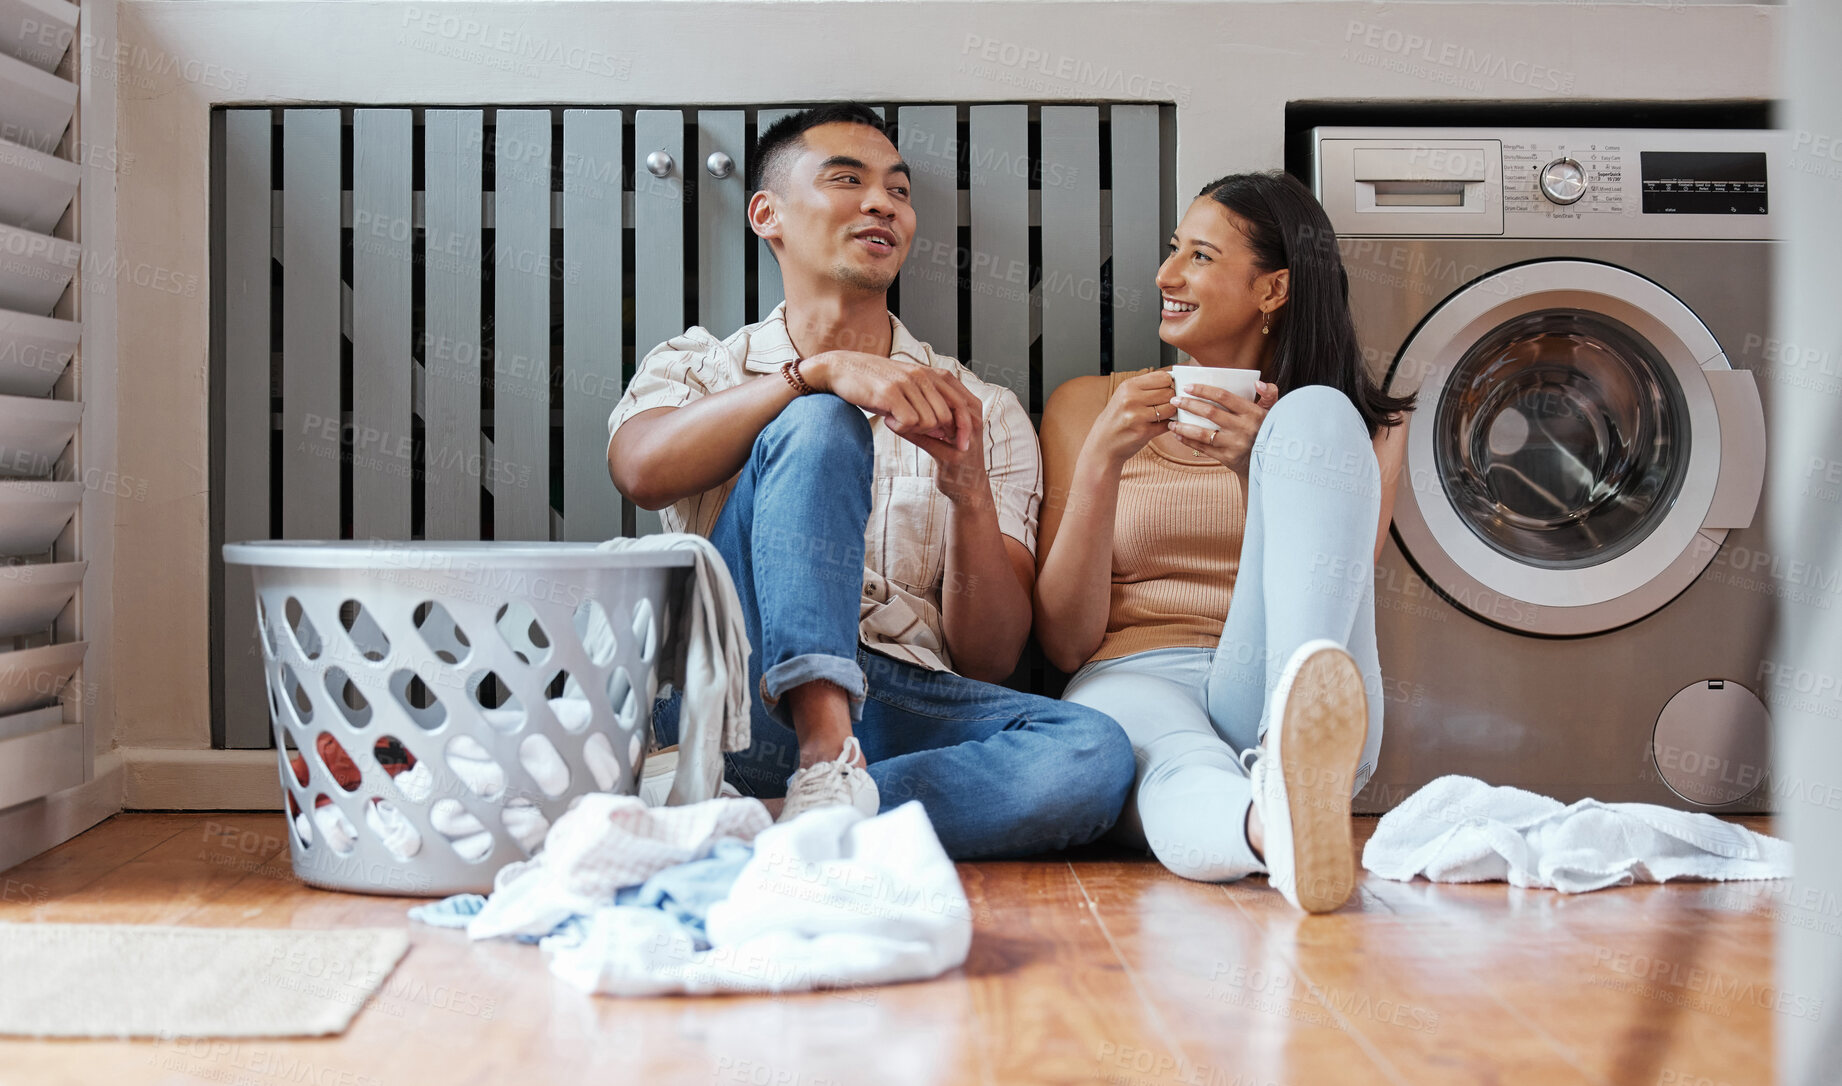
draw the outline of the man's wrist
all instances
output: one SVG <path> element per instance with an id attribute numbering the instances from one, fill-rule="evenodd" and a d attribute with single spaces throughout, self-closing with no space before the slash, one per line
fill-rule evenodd
<path id="1" fill-rule="evenodd" d="M 963 508 L 985 506 L 995 507 L 995 500 L 990 490 L 988 473 L 980 471 L 949 479 L 943 474 L 936 477 L 936 485 L 952 505 Z"/>
<path id="2" fill-rule="evenodd" d="M 830 352 L 821 352 L 799 361 L 799 375 L 814 392 L 830 392 L 831 361 Z"/>

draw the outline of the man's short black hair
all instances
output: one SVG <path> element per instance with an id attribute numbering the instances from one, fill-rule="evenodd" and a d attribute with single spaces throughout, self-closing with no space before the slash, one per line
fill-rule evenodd
<path id="1" fill-rule="evenodd" d="M 780 183 L 787 161 L 795 155 L 803 144 L 802 136 L 808 130 L 828 123 L 849 123 L 866 125 L 887 136 L 888 131 L 882 119 L 869 107 L 860 103 L 828 103 L 791 114 L 774 123 L 759 134 L 750 161 L 749 195 Z"/>

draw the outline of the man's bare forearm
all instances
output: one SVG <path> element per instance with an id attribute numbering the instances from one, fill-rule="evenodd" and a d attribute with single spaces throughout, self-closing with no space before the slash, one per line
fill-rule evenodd
<path id="1" fill-rule="evenodd" d="M 966 677 L 992 682 L 1003 681 L 1014 668 L 1029 633 L 1032 616 L 1030 598 L 1019 581 L 999 527 L 994 500 L 988 486 L 952 504 L 942 596 L 942 629 L 955 669 Z"/>
<path id="2" fill-rule="evenodd" d="M 616 432 L 609 448 L 609 470 L 616 487 L 643 509 L 659 509 L 718 486 L 738 472 L 747 461 L 757 436 L 797 396 L 791 386 L 777 375 L 749 380 L 738 386 L 700 398 L 680 408 L 654 408 L 634 416 Z"/>

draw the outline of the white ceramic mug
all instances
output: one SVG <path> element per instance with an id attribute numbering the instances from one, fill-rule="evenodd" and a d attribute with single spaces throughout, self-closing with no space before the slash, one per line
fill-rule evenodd
<path id="1" fill-rule="evenodd" d="M 1171 370 L 1175 384 L 1173 400 L 1189 395 L 1189 387 L 1194 384 L 1207 384 L 1230 392 L 1249 400 L 1255 400 L 1257 396 L 1257 383 L 1260 379 L 1260 370 L 1215 367 L 1195 365 L 1176 365 Z M 1177 421 L 1210 429 L 1217 429 L 1216 422 L 1186 410 L 1179 409 L 1176 416 Z"/>

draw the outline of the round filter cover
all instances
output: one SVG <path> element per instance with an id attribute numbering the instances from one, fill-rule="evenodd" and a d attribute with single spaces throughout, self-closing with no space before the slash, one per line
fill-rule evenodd
<path id="1" fill-rule="evenodd" d="M 1737 682 L 1716 679 L 1690 685 L 1673 696 L 1659 715 L 1653 737 L 1653 756 L 1660 776 L 1679 797 L 1702 806 L 1725 806 L 1744 799 L 1762 785 L 1770 765 L 1769 713 L 1762 700 Z"/>

